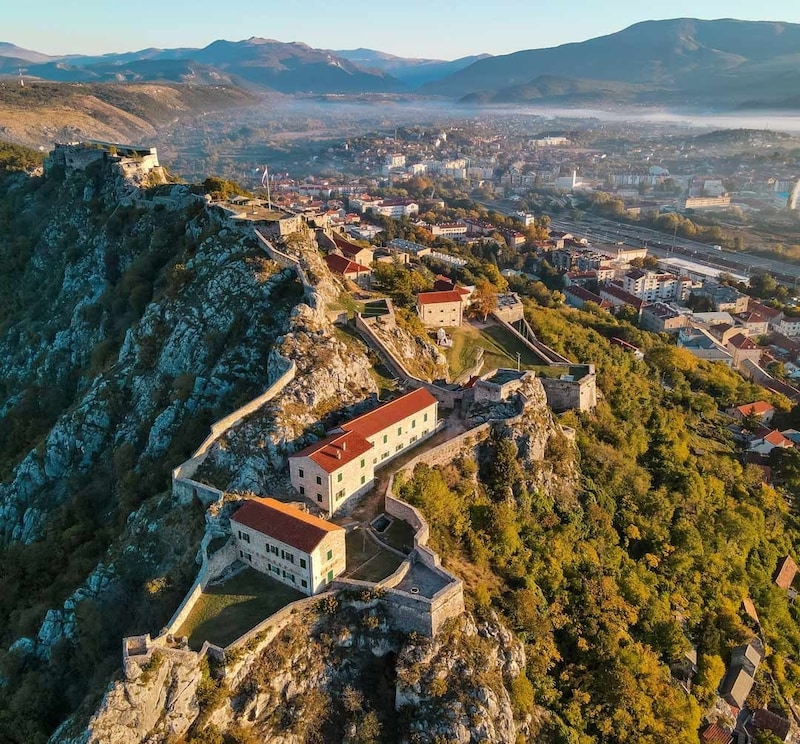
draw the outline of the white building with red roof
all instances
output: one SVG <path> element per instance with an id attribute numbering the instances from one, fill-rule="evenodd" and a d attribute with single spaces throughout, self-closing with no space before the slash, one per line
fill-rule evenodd
<path id="1" fill-rule="evenodd" d="M 248 498 L 231 518 L 231 528 L 240 561 L 309 596 L 322 590 L 346 569 L 345 530 L 339 526 L 271 498 Z"/>
<path id="2" fill-rule="evenodd" d="M 770 424 L 775 413 L 775 408 L 768 402 L 761 400 L 731 408 L 726 411 L 728 415 L 739 420 L 744 420 L 745 418 L 752 417 L 758 418 L 764 424 Z"/>
<path id="3" fill-rule="evenodd" d="M 751 441 L 749 447 L 749 451 L 764 455 L 769 455 L 772 450 L 776 448 L 788 449 L 794 447 L 794 443 L 788 439 L 778 430 L 774 430 L 761 437 L 757 438 Z"/>
<path id="4" fill-rule="evenodd" d="M 338 254 L 331 253 L 324 257 L 325 262 L 331 272 L 346 279 L 350 279 L 360 286 L 369 286 L 372 271 L 369 267 L 358 263 Z"/>
<path id="5" fill-rule="evenodd" d="M 456 327 L 462 325 L 465 302 L 465 295 L 457 289 L 446 291 L 436 291 L 420 293 L 417 296 L 417 312 L 423 324 L 427 327 L 435 328 L 446 327 Z"/>
<path id="6" fill-rule="evenodd" d="M 438 415 L 438 402 L 425 388 L 419 388 L 343 424 L 335 432 L 289 457 L 290 479 L 293 487 L 302 495 L 315 503 L 329 514 L 334 513 L 349 499 L 367 492 L 374 485 L 375 471 L 395 457 L 432 435 L 436 430 Z"/>

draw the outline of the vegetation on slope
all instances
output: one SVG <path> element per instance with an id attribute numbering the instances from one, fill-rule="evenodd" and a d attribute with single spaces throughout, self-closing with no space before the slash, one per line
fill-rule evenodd
<path id="1" fill-rule="evenodd" d="M 562 743 L 696 741 L 701 714 L 712 701 L 732 648 L 753 636 L 756 629 L 740 609 L 743 598 L 752 597 L 758 610 L 770 653 L 758 676 L 753 700 L 783 712 L 800 685 L 798 610 L 770 580 L 779 558 L 800 545 L 800 529 L 791 500 L 763 482 L 758 468 L 742 465 L 716 409 L 763 397 L 762 392 L 722 365 L 710 365 L 604 314 L 549 310 L 529 304 L 526 314 L 542 340 L 568 356 L 597 363 L 601 399 L 595 414 L 569 413 L 562 422 L 576 428 L 583 488 L 576 502 L 553 500 L 546 491 L 527 491 L 513 441 L 494 437 L 484 445 L 477 462 L 465 457 L 442 469 L 419 468 L 401 490 L 402 496 L 419 505 L 431 523 L 434 545 L 463 576 L 477 610 L 499 609 L 526 643 L 532 694 L 525 705 L 546 708 L 539 740 Z M 670 677 L 670 669 L 694 645 L 701 665 L 690 696 Z M 623 336 L 648 352 L 644 363 L 609 343 L 611 336 Z M 557 462 L 565 453 L 549 453 Z"/>

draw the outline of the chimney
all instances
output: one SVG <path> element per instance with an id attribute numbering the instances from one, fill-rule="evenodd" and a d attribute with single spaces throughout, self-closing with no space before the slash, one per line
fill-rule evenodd
<path id="1" fill-rule="evenodd" d="M 346 451 L 347 445 L 346 440 L 341 442 L 341 449 L 342 451 Z"/>
<path id="2" fill-rule="evenodd" d="M 336 456 L 338 460 L 341 460 L 342 458 L 342 454 L 341 450 L 337 450 L 336 452 Z"/>

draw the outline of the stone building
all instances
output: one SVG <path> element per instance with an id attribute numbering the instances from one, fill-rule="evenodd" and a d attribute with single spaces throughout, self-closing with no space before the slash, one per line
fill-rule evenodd
<path id="1" fill-rule="evenodd" d="M 456 290 L 449 291 L 439 291 L 419 293 L 417 297 L 417 312 L 421 320 L 426 327 L 436 328 L 443 327 L 456 327 L 461 325 L 463 321 L 464 298 L 460 292 Z"/>
<path id="2" fill-rule="evenodd" d="M 321 591 L 346 569 L 345 529 L 271 498 L 249 498 L 231 517 L 231 528 L 239 559 L 259 571 L 308 595 Z"/>
<path id="3" fill-rule="evenodd" d="M 291 483 L 298 492 L 332 515 L 350 498 L 363 494 L 373 486 L 376 470 L 435 432 L 438 414 L 438 402 L 425 388 L 419 388 L 348 422 L 325 438 L 290 456 L 289 463 Z"/>

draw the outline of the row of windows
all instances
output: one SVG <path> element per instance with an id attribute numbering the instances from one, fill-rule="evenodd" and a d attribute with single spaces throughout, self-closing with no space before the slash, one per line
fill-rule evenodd
<path id="1" fill-rule="evenodd" d="M 412 419 L 411 424 L 411 429 L 416 429 L 416 419 Z M 388 435 L 384 433 L 383 438 L 383 442 L 384 444 L 388 443 Z M 423 413 L 423 422 L 428 422 L 428 413 Z M 397 427 L 397 436 L 402 436 L 402 427 Z M 363 466 L 363 459 L 362 461 L 362 468 Z"/>
<path id="2" fill-rule="evenodd" d="M 247 543 L 250 543 L 250 535 L 247 533 L 240 530 L 238 532 L 238 536 L 240 540 L 242 540 Z"/>
<path id="3" fill-rule="evenodd" d="M 293 584 L 297 584 L 297 579 L 295 575 L 272 564 L 268 563 L 267 565 L 268 571 L 289 580 Z M 239 553 L 241 558 L 245 559 L 249 562 L 252 562 L 252 554 L 244 552 L 240 550 Z M 300 583 L 303 588 L 308 588 L 308 583 L 306 579 L 301 579 Z M 301 564 L 305 563 L 301 558 Z"/>

